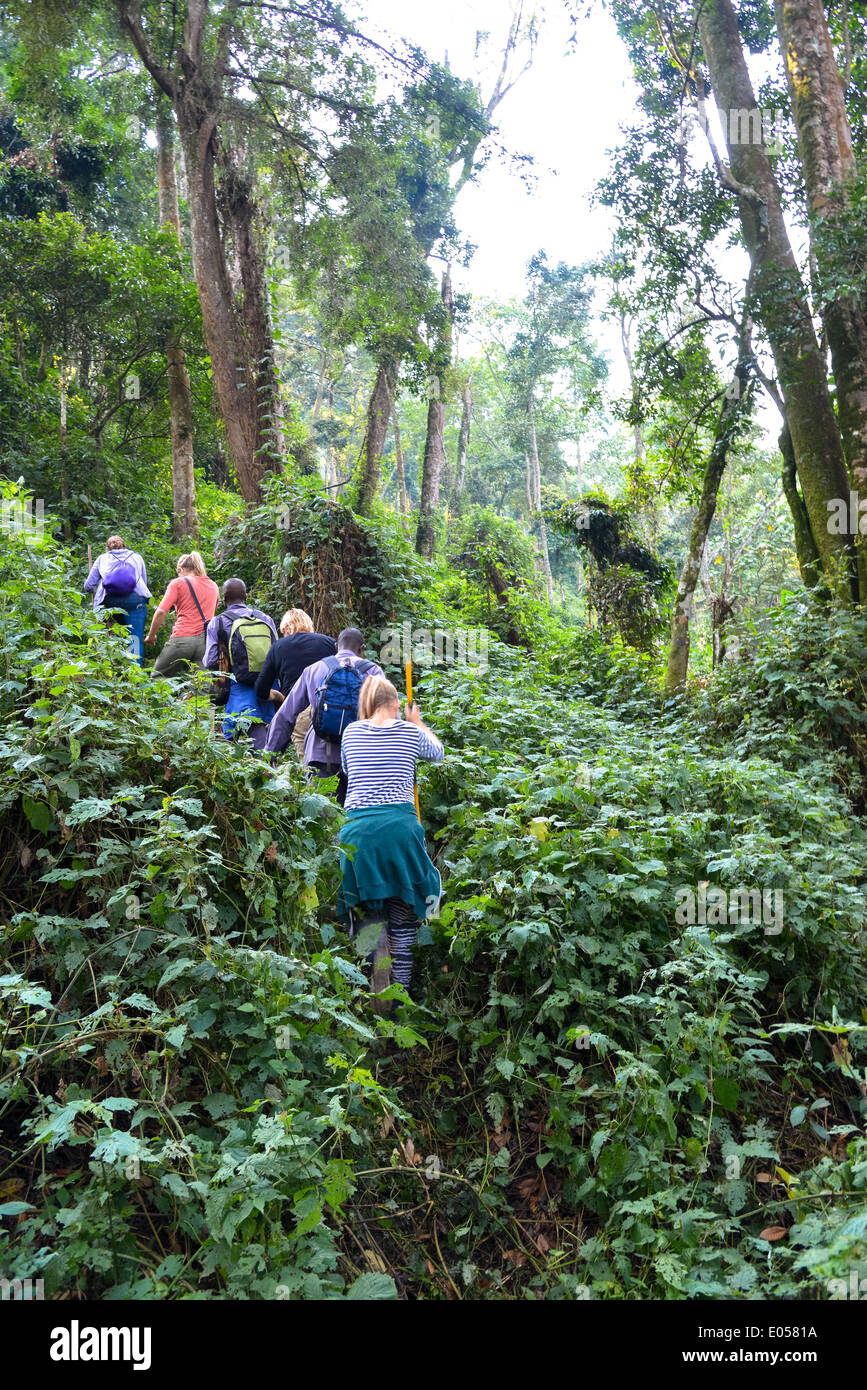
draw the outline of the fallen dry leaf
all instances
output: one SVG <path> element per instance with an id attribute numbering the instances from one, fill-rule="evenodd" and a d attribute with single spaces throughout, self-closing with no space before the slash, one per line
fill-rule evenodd
<path id="1" fill-rule="evenodd" d="M 411 1139 L 407 1139 L 401 1142 L 401 1148 L 406 1162 L 412 1165 L 419 1165 L 422 1161 L 422 1156 L 416 1152 L 414 1145 Z"/>
<path id="2" fill-rule="evenodd" d="M 843 1068 L 851 1065 L 852 1059 L 847 1038 L 841 1037 L 838 1043 L 833 1043 L 831 1049 L 835 1062 L 839 1067 Z"/>
<path id="3" fill-rule="evenodd" d="M 783 1239 L 788 1233 L 788 1228 L 781 1226 L 773 1226 L 765 1228 L 760 1234 L 758 1238 L 771 1242 Z"/>
<path id="4" fill-rule="evenodd" d="M 772 1175 L 768 1173 L 763 1173 L 756 1174 L 756 1181 L 764 1183 L 772 1183 Z"/>

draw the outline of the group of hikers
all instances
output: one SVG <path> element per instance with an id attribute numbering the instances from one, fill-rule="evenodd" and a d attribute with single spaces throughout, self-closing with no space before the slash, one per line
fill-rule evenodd
<path id="1" fill-rule="evenodd" d="M 380 992 L 393 980 L 409 991 L 420 922 L 436 913 L 441 894 L 440 875 L 427 853 L 414 790 L 417 761 L 442 762 L 444 745 L 422 721 L 418 705 L 409 700 L 402 719 L 399 693 L 378 664 L 364 658 L 364 638 L 356 627 L 345 628 L 336 639 L 315 631 L 313 621 L 301 607 L 286 610 L 277 629 L 272 617 L 248 604 L 245 581 L 232 576 L 218 590 L 197 551 L 178 557 L 176 578 L 171 581 L 144 633 L 148 598 L 152 598 L 143 557 L 113 535 L 84 582 L 97 613 L 111 618 L 118 609 L 130 634 L 131 649 L 143 666 L 143 646 L 153 644 L 172 609 L 176 613 L 174 626 L 151 671 L 155 678 L 179 677 L 197 668 L 216 673 L 212 699 L 223 708 L 222 736 L 230 740 L 247 730 L 253 747 L 267 755 L 280 755 L 291 741 L 309 779 L 338 777 L 337 799 L 347 812 L 340 831 L 342 885 L 338 914 L 348 923 L 350 934 L 370 943 L 374 989 Z"/>

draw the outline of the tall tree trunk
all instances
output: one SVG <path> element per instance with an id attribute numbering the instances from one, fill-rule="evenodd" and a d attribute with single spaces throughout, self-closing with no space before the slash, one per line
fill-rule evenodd
<path id="1" fill-rule="evenodd" d="M 840 434 L 805 293 L 783 219 L 779 190 L 764 145 L 729 141 L 730 170 L 724 166 L 714 146 L 717 168 L 724 185 L 738 194 L 743 237 L 756 268 L 755 288 L 758 310 L 770 342 L 786 410 L 803 498 L 823 566 L 842 598 L 857 598 L 857 577 L 850 540 L 828 531 L 828 502 L 848 495 L 848 478 Z M 717 105 L 723 113 L 741 109 L 755 110 L 757 106 L 743 52 L 736 16 L 730 0 L 707 0 L 697 23 Z"/>
<path id="2" fill-rule="evenodd" d="M 327 392 L 328 375 L 330 370 L 330 361 L 327 349 L 322 348 L 320 352 L 320 368 L 318 373 L 316 394 L 311 413 L 311 422 L 316 422 L 320 417 L 322 408 Z"/>
<path id="3" fill-rule="evenodd" d="M 690 628 L 695 590 L 699 581 L 703 556 L 709 532 L 714 516 L 719 488 L 740 416 L 752 401 L 748 362 L 751 353 L 748 282 L 745 310 L 739 333 L 739 349 L 732 390 L 727 391 L 721 407 L 714 438 L 705 470 L 699 503 L 693 520 L 687 553 L 680 576 L 672 615 L 671 634 L 665 679 L 665 691 L 671 694 L 684 686 L 687 677 L 690 645 Z"/>
<path id="4" fill-rule="evenodd" d="M 338 471 L 331 434 L 329 430 L 325 447 L 326 463 L 326 481 L 329 487 L 336 490 L 338 483 Z M 333 420 L 334 400 L 334 385 L 333 378 L 329 375 L 326 392 L 326 405 L 329 417 Z"/>
<path id="5" fill-rule="evenodd" d="M 438 505 L 440 480 L 444 454 L 443 445 L 445 409 L 442 399 L 429 400 L 425 448 L 423 462 L 418 524 L 416 536 L 416 552 L 426 560 L 432 559 L 435 545 L 434 516 Z"/>
<path id="6" fill-rule="evenodd" d="M 462 413 L 458 444 L 456 473 L 451 501 L 453 507 L 459 506 L 462 498 L 465 486 L 467 460 L 471 436 L 473 399 L 472 394 L 473 371 L 469 373 L 462 392 Z"/>
<path id="7" fill-rule="evenodd" d="M 397 380 L 398 362 L 386 359 L 379 364 L 368 407 L 364 447 L 364 470 L 359 490 L 357 509 L 362 516 L 369 515 L 373 503 L 379 491 L 383 453 Z"/>
<path id="8" fill-rule="evenodd" d="M 410 507 L 406 487 L 404 459 L 399 421 L 395 402 L 392 400 L 391 415 L 395 446 L 396 466 L 400 513 L 405 518 L 409 516 Z"/>
<path id="9" fill-rule="evenodd" d="M 224 223 L 230 231 L 239 285 L 239 308 L 247 378 L 252 383 L 253 399 L 247 406 L 253 410 L 257 459 L 271 463 L 280 459 L 283 451 L 282 408 L 276 364 L 270 301 L 263 254 L 264 232 L 251 178 L 241 167 L 239 155 L 224 153 L 220 161 L 222 170 L 218 199 L 224 211 Z"/>
<path id="10" fill-rule="evenodd" d="M 638 401 L 638 390 L 634 370 L 634 362 L 631 344 L 631 326 L 627 321 L 627 316 L 622 310 L 619 317 L 621 332 L 621 342 L 628 373 L 633 410 L 637 409 Z M 636 465 L 644 464 L 645 448 L 642 425 L 636 418 L 633 427 L 633 437 L 635 460 Z"/>
<path id="11" fill-rule="evenodd" d="M 812 224 L 811 240 L 818 273 L 818 287 L 836 384 L 838 416 L 852 488 L 867 497 L 867 319 L 863 297 L 830 291 L 826 301 L 824 284 L 833 285 L 840 277 L 840 248 L 850 247 L 844 254 L 845 268 L 853 280 L 859 280 L 863 248 L 852 246 L 850 189 L 857 172 L 843 86 L 821 0 L 775 0 L 776 19 L 797 132 Z M 867 537 L 856 538 L 861 600 L 867 602 Z"/>
<path id="12" fill-rule="evenodd" d="M 525 495 L 528 527 L 532 528 L 535 514 L 534 495 L 534 485 L 532 464 L 529 447 L 525 451 Z"/>
<path id="13" fill-rule="evenodd" d="M 424 451 L 416 548 L 417 552 L 426 559 L 432 559 L 435 541 L 433 518 L 439 503 L 440 484 L 445 460 L 444 434 L 445 418 L 446 373 L 451 361 L 454 303 L 450 265 L 444 272 L 441 291 L 445 312 L 436 355 L 439 374 L 432 379 L 435 384 L 436 394 L 429 402 L 425 447 Z"/>
<path id="14" fill-rule="evenodd" d="M 711 609 L 712 625 L 712 662 L 714 670 L 725 660 L 726 648 L 726 640 L 725 627 L 732 613 L 733 605 L 730 595 L 733 571 L 733 560 L 730 529 L 726 529 L 724 540 L 725 553 L 719 594 Z"/>
<path id="15" fill-rule="evenodd" d="M 264 354 L 251 363 L 244 332 L 252 328 L 251 345 L 256 352 L 256 342 L 270 342 L 265 299 L 257 290 L 255 271 L 252 277 L 252 299 L 246 309 L 237 303 L 227 267 L 216 195 L 215 169 L 219 150 L 218 122 L 223 108 L 223 83 L 228 65 L 233 5 L 226 6 L 209 29 L 209 0 L 187 0 L 185 28 L 176 48 L 163 65 L 155 53 L 142 24 L 137 0 L 114 0 L 121 24 L 157 87 L 171 99 L 175 111 L 185 167 L 192 255 L 206 344 L 211 361 L 214 387 L 241 493 L 249 503 L 261 500 L 261 481 L 266 472 L 283 468 L 279 460 L 261 446 L 261 419 L 257 397 L 257 379 Z M 251 324 L 257 314 L 262 321 Z"/>
<path id="16" fill-rule="evenodd" d="M 172 461 L 173 533 L 175 541 L 183 541 L 187 536 L 199 540 L 199 526 L 195 489 L 193 440 L 194 430 L 191 385 L 184 352 L 178 334 L 170 333 L 166 341 L 166 356 L 169 400 Z M 173 115 L 166 98 L 157 95 L 156 119 L 159 211 L 161 225 L 172 227 L 180 245 L 181 233 L 174 152 L 174 130 Z"/>
<path id="17" fill-rule="evenodd" d="M 63 529 L 64 539 L 69 543 L 72 538 L 72 529 L 68 510 L 69 494 L 67 462 L 67 396 L 66 365 L 65 359 L 62 355 L 59 363 L 58 374 L 59 398 L 59 476 L 61 495 L 63 505 Z"/>
<path id="18" fill-rule="evenodd" d="M 202 125 L 186 116 L 186 100 L 179 103 L 184 116 L 179 122 L 188 177 L 191 239 L 205 337 L 211 361 L 214 386 L 242 496 L 249 502 L 260 501 L 260 481 L 266 470 L 256 453 L 257 435 L 253 391 L 248 389 L 246 356 L 236 320 L 234 296 L 224 252 L 216 205 L 213 142 L 215 121 L 204 120 Z"/>
<path id="19" fill-rule="evenodd" d="M 708 561 L 707 544 L 703 550 L 700 569 L 701 583 L 705 593 L 711 618 L 712 648 L 712 669 L 716 670 L 725 659 L 726 651 L 725 626 L 733 610 L 733 604 L 729 597 L 733 566 L 730 533 L 725 531 L 725 557 L 719 594 L 715 593 L 711 584 Z"/>
<path id="20" fill-rule="evenodd" d="M 782 487 L 792 516 L 796 553 L 800 574 L 804 585 L 813 589 L 819 581 L 821 569 L 819 556 L 804 502 L 798 489 L 795 457 L 788 425 L 784 422 L 778 441 L 783 461 L 782 472 Z"/>
<path id="21" fill-rule="evenodd" d="M 633 426 L 633 440 L 634 458 L 631 472 L 637 479 L 643 479 L 645 455 L 645 444 L 642 425 L 638 416 L 640 401 L 640 392 L 634 369 L 634 361 L 631 342 L 631 321 L 622 309 L 619 316 L 621 335 L 621 342 L 629 379 L 632 409 L 636 416 Z M 650 548 L 655 549 L 658 543 L 659 529 L 658 509 L 655 499 L 650 498 L 642 509 L 643 525 Z"/>
<path id="22" fill-rule="evenodd" d="M 778 444 L 782 457 L 781 479 L 783 491 L 792 517 L 796 554 L 801 578 L 806 587 L 814 588 L 819 584 L 822 572 L 821 562 L 804 501 L 798 488 L 796 461 L 784 403 L 776 382 L 763 371 L 757 362 L 755 368 L 757 376 L 762 380 L 766 391 L 778 409 L 782 423 Z"/>
<path id="23" fill-rule="evenodd" d="M 547 537 L 547 529 L 541 502 L 541 477 L 533 398 L 531 393 L 528 411 L 529 439 L 529 453 L 532 472 L 533 500 L 535 519 L 538 526 L 540 559 L 546 583 L 546 590 L 549 603 L 553 602 L 553 584 Z"/>

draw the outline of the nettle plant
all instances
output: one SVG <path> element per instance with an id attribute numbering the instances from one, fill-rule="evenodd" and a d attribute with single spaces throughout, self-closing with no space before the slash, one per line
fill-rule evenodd
<path id="1" fill-rule="evenodd" d="M 419 964 L 420 1009 L 376 1018 L 360 963 L 336 922 L 338 808 L 306 786 L 291 756 L 277 770 L 213 735 L 211 711 L 144 675 L 70 590 L 62 551 L 0 540 L 0 579 L 7 594 L 0 669 L 3 816 L 0 1107 L 4 1134 L 0 1266 L 7 1276 L 43 1278 L 48 1296 L 304 1298 L 827 1297 L 864 1257 L 867 1093 L 863 887 L 867 872 L 867 836 L 845 798 L 809 760 L 799 769 L 728 743 L 726 729 L 653 699 L 642 658 L 589 633 L 527 657 L 491 638 L 487 663 L 425 670 L 420 693 L 426 718 L 446 741 L 446 763 L 419 771 L 422 816 L 445 882 L 445 903 Z M 768 933 L 760 920 L 678 922 L 681 892 L 780 890 L 783 930 Z"/>
<path id="2" fill-rule="evenodd" d="M 598 1296 L 825 1296 L 814 1275 L 856 1257 L 862 1245 L 867 1075 L 865 1070 L 863 881 L 867 870 L 867 837 L 832 788 L 786 775 L 770 762 L 709 753 L 705 740 L 682 720 L 677 741 L 663 721 L 623 722 L 586 701 L 565 701 L 561 687 L 546 688 L 513 667 L 496 670 L 497 699 L 461 670 L 426 681 L 433 726 L 449 732 L 449 756 L 422 791 L 448 878 L 441 947 L 447 974 L 431 972 L 449 1036 L 483 1113 L 459 1135 L 457 1098 L 449 1096 L 433 1122 L 449 1135 L 448 1167 L 493 1172 L 492 1207 L 498 1213 L 524 1205 L 549 1261 L 535 1281 L 552 1296 L 569 1296 L 575 1280 Z M 675 914 L 679 885 L 785 885 L 784 930 L 770 935 L 752 921 L 679 927 Z M 846 1156 L 842 1178 L 828 1192 L 825 1150 Z M 499 1145 L 491 1168 L 490 1127 Z"/>
<path id="3" fill-rule="evenodd" d="M 739 756 L 759 754 L 775 758 L 786 767 L 813 771 L 814 776 L 835 779 L 848 794 L 855 808 L 861 812 L 867 804 L 867 690 L 863 676 L 867 665 L 867 618 L 862 610 L 825 602 L 809 590 L 782 594 L 781 607 L 765 615 L 764 626 L 742 637 L 740 662 L 726 664 L 704 698 L 704 725 L 712 735 L 728 737 Z"/>
<path id="4" fill-rule="evenodd" d="M 0 1268 L 44 1278 L 46 1291 L 93 1297 L 275 1297 L 344 1297 L 357 1271 L 340 1262 L 337 1233 L 358 1165 L 385 1110 L 400 1115 L 400 1101 L 374 1078 L 364 1060 L 377 1035 L 415 1042 L 414 1031 L 370 1014 L 367 981 L 332 917 L 336 892 L 335 805 L 322 795 L 307 793 L 300 773 L 289 764 L 279 774 L 214 735 L 211 713 L 145 676 L 79 603 L 52 544 L 38 552 L 3 537 L 0 576 L 11 602 L 3 628 L 2 810 L 7 831 L 0 866 L 4 911 L 0 981 L 5 1022 L 0 1070 L 7 1200 L 0 1208 Z M 364 1270 L 360 1296 L 394 1296 L 394 1282 Z"/>

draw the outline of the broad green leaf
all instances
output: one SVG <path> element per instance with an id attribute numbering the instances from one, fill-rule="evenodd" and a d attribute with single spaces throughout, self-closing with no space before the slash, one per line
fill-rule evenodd
<path id="1" fill-rule="evenodd" d="M 397 1288 L 392 1277 L 382 1273 L 368 1272 L 359 1276 L 350 1287 L 346 1294 L 346 1299 L 373 1301 L 396 1300 L 398 1296 Z"/>

